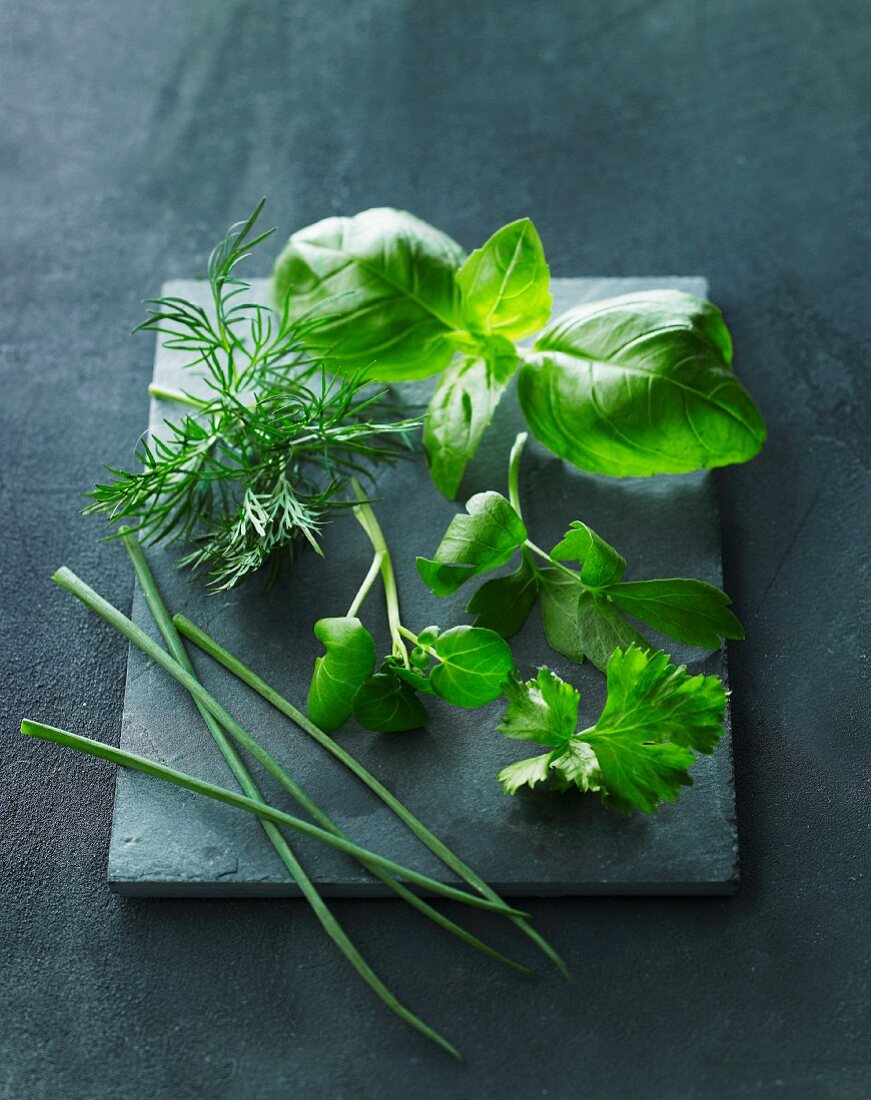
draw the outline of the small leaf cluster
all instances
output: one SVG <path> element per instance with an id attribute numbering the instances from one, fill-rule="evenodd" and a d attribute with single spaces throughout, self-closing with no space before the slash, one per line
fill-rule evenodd
<path id="1" fill-rule="evenodd" d="M 314 629 L 326 652 L 316 660 L 308 697 L 308 713 L 313 722 L 328 733 L 340 728 L 352 715 L 363 727 L 378 733 L 401 732 L 426 725 L 427 713 L 420 696 L 433 695 L 461 708 L 476 708 L 497 699 L 514 666 L 510 649 L 502 637 L 490 630 L 464 625 L 444 630 L 432 625 L 416 635 L 406 631 L 414 645 L 410 652 L 397 646 L 376 671 L 376 646 L 371 634 L 356 616 L 320 619 Z"/>
<path id="2" fill-rule="evenodd" d="M 676 802 L 682 787 L 692 784 L 687 771 L 699 753 L 712 754 L 722 733 L 727 695 L 718 676 L 688 675 L 685 666 L 675 667 L 666 654 L 630 647 L 612 652 L 607 665 L 607 701 L 595 725 L 576 732 L 579 692 L 547 668 L 540 669 L 534 679 L 524 682 L 515 676 L 505 689 L 508 704 L 498 730 L 507 737 L 535 742 L 550 748 L 544 754 L 508 765 L 497 777 L 508 793 L 547 782 L 555 790 L 597 791 L 605 802 L 623 812 L 654 812 L 662 802 Z"/>
<path id="3" fill-rule="evenodd" d="M 504 226 L 469 255 L 446 234 L 404 211 L 378 207 L 350 217 L 330 217 L 294 233 L 275 263 L 274 280 L 275 303 L 289 302 L 291 320 L 317 316 L 320 324 L 305 334 L 307 345 L 349 376 L 364 368 L 387 383 L 441 374 L 425 418 L 424 440 L 433 481 L 442 493 L 452 499 L 510 381 L 516 374 L 518 400 L 531 430 L 545 446 L 581 469 L 616 476 L 676 473 L 746 461 L 758 453 L 765 439 L 765 425 L 751 398 L 732 372 L 732 341 L 719 309 L 700 298 L 674 290 L 653 290 L 581 305 L 551 320 L 550 274 L 541 240 L 531 220 L 523 217 Z M 539 333 L 531 350 L 516 342 Z"/>
<path id="4" fill-rule="evenodd" d="M 426 586 L 437 596 L 448 596 L 470 581 L 520 558 L 514 571 L 488 580 L 475 591 L 467 606 L 475 624 L 508 638 L 520 631 L 538 601 L 546 638 L 553 649 L 579 663 L 586 658 L 603 671 L 616 648 L 652 648 L 629 617 L 688 645 L 716 649 L 724 638 L 743 639 L 743 628 L 729 608 L 730 599 L 723 591 L 705 582 L 684 578 L 623 581 L 627 565 L 625 558 L 586 524 L 575 520 L 559 543 L 546 554 L 529 541 L 527 529 L 517 509 L 502 495 L 493 491 L 473 495 L 463 512 L 453 517 L 433 558 L 417 558 L 417 569 Z"/>

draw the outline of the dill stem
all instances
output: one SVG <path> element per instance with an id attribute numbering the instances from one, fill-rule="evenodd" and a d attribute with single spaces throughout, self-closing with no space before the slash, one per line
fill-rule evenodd
<path id="1" fill-rule="evenodd" d="M 360 608 L 381 570 L 383 561 L 383 552 L 379 550 L 375 552 L 371 565 L 347 612 L 346 617 L 351 618 L 356 616 Z"/>
<path id="2" fill-rule="evenodd" d="M 209 403 L 186 392 L 172 387 L 168 387 L 153 382 L 148 385 L 148 394 L 157 399 L 170 401 L 201 410 L 207 407 Z"/>

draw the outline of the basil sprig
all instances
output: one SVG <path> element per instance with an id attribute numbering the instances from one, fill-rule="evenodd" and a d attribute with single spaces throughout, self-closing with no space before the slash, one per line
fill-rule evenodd
<path id="1" fill-rule="evenodd" d="M 513 375 L 517 374 L 519 403 L 533 434 L 552 451 L 581 469 L 616 476 L 680 473 L 747 461 L 758 453 L 766 437 L 760 412 L 733 372 L 731 338 L 719 309 L 694 295 L 672 290 L 646 291 L 580 306 L 551 321 L 550 273 L 539 236 L 528 217 L 507 224 L 467 257 L 456 241 L 405 211 L 383 208 L 324 220 L 293 234 L 277 261 L 274 274 L 275 301 L 290 321 L 311 320 L 306 341 L 337 373 L 393 382 L 442 374 L 425 419 L 424 440 L 434 484 L 450 499 L 457 494 L 466 465 L 473 456 Z M 539 332 L 532 349 L 516 347 L 516 342 Z"/>

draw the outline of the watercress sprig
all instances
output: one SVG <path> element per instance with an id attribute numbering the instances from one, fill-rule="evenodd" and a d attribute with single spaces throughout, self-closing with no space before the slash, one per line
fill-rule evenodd
<path id="1" fill-rule="evenodd" d="M 507 224 L 468 256 L 450 237 L 407 212 L 380 207 L 349 217 L 330 217 L 293 234 L 275 263 L 273 283 L 276 303 L 288 303 L 290 319 L 317 316 L 321 324 L 303 336 L 308 347 L 350 376 L 364 365 L 377 379 L 393 382 L 442 374 L 427 413 L 424 439 L 434 483 L 450 499 L 456 495 L 466 465 L 473 455 L 511 378 L 517 374 L 519 403 L 532 432 L 552 451 L 582 469 L 614 476 L 678 473 L 747 461 L 759 452 L 766 436 L 763 418 L 732 370 L 732 341 L 719 309 L 702 299 L 673 289 L 640 292 L 579 306 L 550 321 L 550 275 L 540 237 L 528 217 Z M 537 333 L 532 349 L 518 346 L 517 341 Z"/>
<path id="2" fill-rule="evenodd" d="M 716 649 L 723 639 L 743 639 L 743 627 L 729 609 L 729 596 L 706 582 L 687 578 L 623 581 L 627 564 L 622 555 L 582 521 L 573 521 L 562 540 L 548 552 L 532 542 L 521 514 L 517 474 L 526 436 L 523 432 L 515 440 L 509 463 L 509 499 L 494 491 L 476 494 L 466 503 L 466 513 L 454 516 L 433 558 L 417 557 L 417 569 L 426 586 L 437 596 L 448 596 L 473 579 L 495 570 L 519 556 L 519 564 L 512 573 L 486 581 L 473 595 L 466 609 L 475 616 L 474 624 L 510 638 L 522 628 L 536 601 L 540 604 L 544 632 L 552 648 L 579 663 L 587 659 L 604 671 L 614 650 L 632 645 L 645 649 L 652 648 L 627 615 L 687 645 Z"/>
<path id="3" fill-rule="evenodd" d="M 416 633 L 402 623 L 391 556 L 375 513 L 355 482 L 358 499 L 354 511 L 373 548 L 373 561 L 345 616 L 319 619 L 313 628 L 326 653 L 316 659 L 308 696 L 308 716 L 327 733 L 339 728 L 352 715 L 363 727 L 378 733 L 400 732 L 424 726 L 428 715 L 419 695 L 435 695 L 459 707 L 474 708 L 496 700 L 514 666 L 510 648 L 499 634 L 488 629 L 463 625 L 444 630 L 434 625 Z M 377 672 L 375 640 L 356 615 L 379 574 L 383 581 L 391 648 Z"/>

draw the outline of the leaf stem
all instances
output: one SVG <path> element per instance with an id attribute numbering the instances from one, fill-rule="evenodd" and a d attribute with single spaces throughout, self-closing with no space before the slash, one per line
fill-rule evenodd
<path id="1" fill-rule="evenodd" d="M 519 490 L 519 471 L 522 454 L 528 439 L 528 433 L 522 431 L 516 437 L 511 450 L 509 459 L 508 482 L 509 501 L 516 512 L 522 518 L 522 513 Z"/>
<path id="2" fill-rule="evenodd" d="M 543 550 L 527 539 L 524 543 L 524 547 L 548 562 L 550 566 L 570 577 L 579 584 L 582 584 L 580 577 L 580 573 L 569 568 L 553 558 Z"/>
<path id="3" fill-rule="evenodd" d="M 409 667 L 408 652 L 402 638 L 398 591 L 390 553 L 382 530 L 373 510 L 357 480 L 352 478 L 352 483 L 359 502 L 353 508 L 354 513 L 367 535 L 376 554 L 382 554 L 380 569 L 384 588 L 389 630 L 393 656 L 401 660 L 405 667 Z"/>
<path id="4" fill-rule="evenodd" d="M 157 399 L 170 401 L 198 409 L 203 409 L 208 407 L 209 402 L 195 397 L 185 391 L 151 382 L 148 387 L 148 394 Z"/>
<path id="5" fill-rule="evenodd" d="M 493 899 L 499 898 L 498 894 L 489 884 L 450 849 L 385 786 L 340 744 L 316 726 L 288 700 L 190 620 L 181 615 L 176 615 L 173 620 L 180 633 L 191 641 L 244 682 L 309 735 L 351 771 L 371 790 L 376 794 L 421 842 L 460 878 L 484 896 Z M 569 973 L 565 963 L 556 951 L 532 926 L 522 919 L 512 918 L 512 922 L 536 943 L 568 979 Z"/>
<path id="6" fill-rule="evenodd" d="M 375 580 L 381 571 L 382 567 L 384 554 L 382 550 L 377 550 L 374 555 L 369 569 L 345 616 L 351 618 L 356 616 L 362 604 L 369 592 Z"/>

